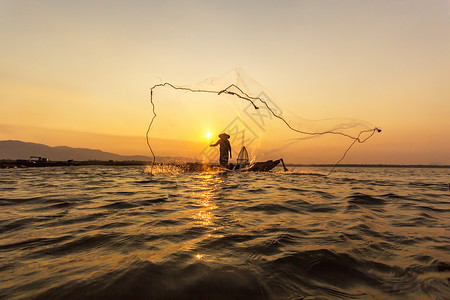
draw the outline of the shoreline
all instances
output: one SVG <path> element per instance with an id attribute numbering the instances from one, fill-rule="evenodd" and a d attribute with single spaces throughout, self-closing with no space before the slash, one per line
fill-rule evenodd
<path id="1" fill-rule="evenodd" d="M 96 165 L 101 166 L 138 166 L 151 165 L 151 161 L 115 161 L 111 160 L 105 161 L 99 160 L 77 161 L 72 160 L 64 161 L 41 161 L 19 160 L 11 160 L 5 159 L 0 161 L 0 168 L 4 169 L 7 168 L 19 168 L 42 167 L 74 166 L 92 166 Z M 349 168 L 353 167 L 364 168 L 450 168 L 450 165 L 435 165 L 413 164 L 409 165 L 389 164 L 338 164 L 336 168 Z M 199 162 L 189 163 L 176 162 L 168 163 L 158 163 L 160 162 L 154 164 L 156 165 L 189 166 L 198 168 L 198 166 L 205 166 L 205 168 L 217 167 L 217 164 L 204 164 Z M 333 167 L 335 164 L 285 164 L 289 167 Z"/>

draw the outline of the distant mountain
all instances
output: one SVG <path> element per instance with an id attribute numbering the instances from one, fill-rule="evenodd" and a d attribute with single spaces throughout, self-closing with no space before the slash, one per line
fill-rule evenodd
<path id="1" fill-rule="evenodd" d="M 145 156 L 125 156 L 93 149 L 81 148 L 73 148 L 65 146 L 50 147 L 46 145 L 35 143 L 12 140 L 8 140 L 6 141 L 0 141 L 0 159 L 10 159 L 14 160 L 19 159 L 28 159 L 33 156 L 45 157 L 52 161 L 64 161 L 72 159 L 76 161 L 99 160 L 105 161 L 109 160 L 120 161 L 151 161 L 153 157 Z M 190 161 L 189 159 L 168 157 L 158 157 L 157 162 L 180 161 Z"/>

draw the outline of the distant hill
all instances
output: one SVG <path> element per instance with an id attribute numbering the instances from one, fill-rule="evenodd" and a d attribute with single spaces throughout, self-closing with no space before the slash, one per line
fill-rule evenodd
<path id="1" fill-rule="evenodd" d="M 36 156 L 45 157 L 52 161 L 64 161 L 72 159 L 76 161 L 99 160 L 106 161 L 110 160 L 119 161 L 151 161 L 153 157 L 145 156 L 125 156 L 93 149 L 81 148 L 74 148 L 63 146 L 52 147 L 42 144 L 12 140 L 7 140 L 5 141 L 0 141 L 0 159 L 10 159 L 14 160 L 19 159 L 28 159 L 32 156 Z M 156 161 L 160 162 L 177 161 L 177 160 L 184 161 L 190 161 L 189 159 L 168 157 L 158 157 Z"/>

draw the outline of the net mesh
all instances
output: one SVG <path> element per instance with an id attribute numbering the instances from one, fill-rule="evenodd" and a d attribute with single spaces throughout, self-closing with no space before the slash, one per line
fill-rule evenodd
<path id="1" fill-rule="evenodd" d="M 236 160 L 236 163 L 239 168 L 244 168 L 248 166 L 249 166 L 249 158 L 247 150 L 244 145 L 243 147 L 242 145 L 241 151 L 240 151 L 238 156 Z"/>
<path id="2" fill-rule="evenodd" d="M 329 173 L 345 158 L 349 150 L 357 143 L 364 143 L 381 129 L 361 120 L 337 118 L 321 120 L 309 120 L 298 116 L 283 108 L 280 102 L 266 89 L 240 69 L 235 69 L 219 77 L 210 78 L 190 86 L 180 86 L 165 82 L 155 85 L 150 89 L 150 99 L 153 114 L 146 133 L 146 141 L 153 157 L 151 171 L 156 161 L 155 149 L 179 160 L 201 161 L 208 163 L 217 161 L 219 151 L 208 146 L 213 139 L 199 141 L 198 137 L 207 129 L 216 134 L 226 132 L 231 136 L 230 141 L 233 146 L 240 143 L 250 149 L 250 156 L 244 147 L 249 164 L 265 158 L 278 158 L 285 156 L 307 159 L 314 159 L 314 153 L 323 148 L 328 150 L 320 153 L 320 159 L 336 161 Z M 340 156 L 336 157 L 335 152 L 341 152 Z M 342 139 L 347 142 L 342 147 Z M 157 123 L 156 116 L 160 116 Z M 242 141 L 237 140 L 242 136 Z"/>

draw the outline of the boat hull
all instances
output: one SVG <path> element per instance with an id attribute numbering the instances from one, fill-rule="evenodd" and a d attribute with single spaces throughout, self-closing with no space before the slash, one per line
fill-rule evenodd
<path id="1" fill-rule="evenodd" d="M 240 168 L 240 166 L 239 165 L 235 166 L 231 164 L 230 165 L 228 169 L 228 170 L 232 171 L 243 172 L 266 172 L 270 171 L 278 165 L 281 161 L 281 159 L 277 159 L 279 160 L 270 160 L 263 162 L 257 162 L 249 166 L 243 167 L 245 168 Z"/>

